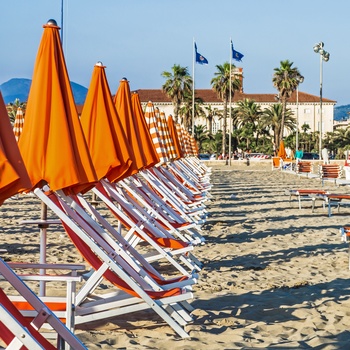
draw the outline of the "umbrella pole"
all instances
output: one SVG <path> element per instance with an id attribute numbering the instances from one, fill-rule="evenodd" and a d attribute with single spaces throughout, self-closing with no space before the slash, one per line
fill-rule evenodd
<path id="1" fill-rule="evenodd" d="M 40 261 L 38 261 L 42 264 L 46 264 L 46 250 L 47 232 L 48 224 L 46 223 L 47 219 L 47 206 L 46 204 L 42 202 L 41 205 L 41 218 L 40 218 L 43 223 L 38 224 L 40 231 Z M 45 296 L 46 292 L 46 285 L 45 281 L 40 281 L 39 292 L 39 296 Z M 40 271 L 40 275 L 45 275 L 45 269 L 41 269 Z"/>

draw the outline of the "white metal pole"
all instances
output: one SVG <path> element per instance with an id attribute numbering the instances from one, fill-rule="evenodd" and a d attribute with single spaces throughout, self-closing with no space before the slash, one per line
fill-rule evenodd
<path id="1" fill-rule="evenodd" d="M 228 151 L 229 159 L 229 164 L 231 167 L 231 142 L 232 128 L 231 111 L 232 93 L 232 79 L 232 44 L 232 40 L 230 37 L 230 69 L 229 88 L 229 153 Z"/>
<path id="2" fill-rule="evenodd" d="M 322 94 L 323 76 L 323 58 L 321 54 L 320 55 L 320 117 L 319 134 L 320 132 L 319 139 L 319 159 L 321 159 L 322 143 L 322 121 L 323 117 L 322 106 Z"/>
<path id="3" fill-rule="evenodd" d="M 192 136 L 194 136 L 195 120 L 194 113 L 195 115 L 194 105 L 195 107 L 195 48 L 194 50 L 195 41 L 193 37 L 192 49 L 193 51 L 193 57 L 192 78 L 193 82 L 192 91 Z"/>
<path id="4" fill-rule="evenodd" d="M 299 97 L 298 99 L 299 94 L 299 90 L 298 88 L 299 84 L 298 83 L 296 90 L 296 99 L 297 115 L 297 121 L 296 138 L 296 146 L 295 151 L 297 151 L 299 147 Z"/>

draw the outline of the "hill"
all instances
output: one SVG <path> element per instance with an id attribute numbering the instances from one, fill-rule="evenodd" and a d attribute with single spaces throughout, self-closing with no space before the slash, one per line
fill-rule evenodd
<path id="1" fill-rule="evenodd" d="M 31 84 L 31 80 L 22 78 L 14 78 L 0 85 L 0 90 L 4 98 L 5 104 L 12 102 L 17 98 L 22 102 L 27 101 Z M 88 89 L 83 86 L 73 82 L 71 82 L 71 86 L 73 91 L 74 98 L 77 105 L 81 105 L 84 104 Z"/>
<path id="2" fill-rule="evenodd" d="M 338 121 L 343 120 L 345 120 L 349 118 L 350 108 L 350 104 L 346 105 L 339 106 L 334 108 L 334 120 Z"/>

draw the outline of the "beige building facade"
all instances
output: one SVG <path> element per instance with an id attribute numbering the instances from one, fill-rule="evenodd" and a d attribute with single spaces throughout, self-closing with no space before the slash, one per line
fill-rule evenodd
<path id="1" fill-rule="evenodd" d="M 286 106 L 293 111 L 295 117 L 299 122 L 299 131 L 302 131 L 301 126 L 306 123 L 309 127 L 309 132 L 319 131 L 321 123 L 320 97 L 299 91 L 294 91 Z M 156 89 L 142 89 L 138 91 L 142 105 L 145 106 L 148 101 L 152 101 L 155 107 L 164 112 L 166 116 L 170 115 L 174 115 L 174 110 L 171 101 L 162 90 Z M 231 103 L 231 108 L 237 107 L 237 102 L 246 99 L 254 100 L 263 110 L 277 103 L 276 98 L 276 94 L 249 94 L 241 92 L 236 92 Z M 322 126 L 321 130 L 323 135 L 327 132 L 333 132 L 334 112 L 336 101 L 325 98 L 322 99 Z M 201 98 L 204 102 L 204 107 L 211 106 L 212 109 L 216 108 L 223 111 L 223 103 L 212 89 L 196 89 L 196 97 Z M 214 119 L 212 132 L 215 133 L 219 130 L 222 130 L 223 120 L 216 117 Z M 208 125 L 208 121 L 204 118 L 199 118 L 195 120 L 195 125 Z"/>

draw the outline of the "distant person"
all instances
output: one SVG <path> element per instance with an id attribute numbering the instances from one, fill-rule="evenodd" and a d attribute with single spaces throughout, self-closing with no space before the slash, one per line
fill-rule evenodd
<path id="1" fill-rule="evenodd" d="M 324 164 L 329 164 L 329 155 L 328 150 L 326 145 L 325 145 L 321 152 L 322 158 Z"/>
<path id="2" fill-rule="evenodd" d="M 298 150 L 296 150 L 295 154 L 296 162 L 298 162 L 302 160 L 304 154 L 302 148 L 300 147 L 299 146 Z"/>

